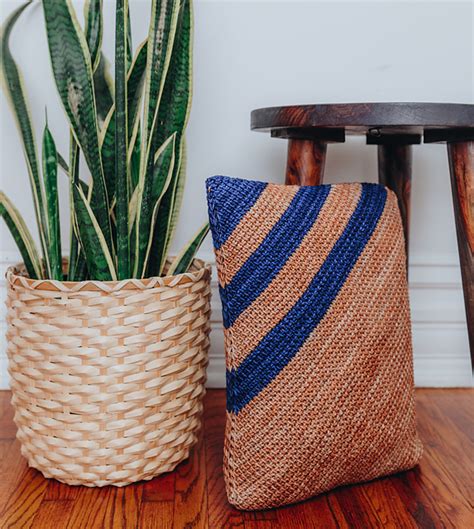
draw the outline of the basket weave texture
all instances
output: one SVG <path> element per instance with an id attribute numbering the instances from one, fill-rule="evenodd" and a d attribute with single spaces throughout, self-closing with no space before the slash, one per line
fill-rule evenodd
<path id="1" fill-rule="evenodd" d="M 307 187 L 275 185 L 216 176 L 207 181 L 209 209 L 223 309 L 227 371 L 227 418 L 224 454 L 224 471 L 229 502 L 243 509 L 261 509 L 299 501 L 341 485 L 365 481 L 414 467 L 423 449 L 415 428 L 412 347 L 403 231 L 395 194 L 375 184 L 344 184 Z"/>
<path id="2" fill-rule="evenodd" d="M 28 279 L 20 267 L 12 267 L 7 272 L 7 330 L 9 368 L 15 419 L 22 451 L 31 466 L 41 471 L 45 476 L 73 485 L 99 486 L 110 485 L 121 486 L 171 471 L 188 456 L 190 448 L 195 444 L 200 424 L 209 345 L 210 267 L 196 258 L 189 273 L 150 279 L 115 282 L 83 281 L 78 283 Z"/>

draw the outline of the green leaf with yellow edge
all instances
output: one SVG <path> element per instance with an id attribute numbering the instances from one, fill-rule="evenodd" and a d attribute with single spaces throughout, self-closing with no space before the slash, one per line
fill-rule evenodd
<path id="1" fill-rule="evenodd" d="M 184 131 L 189 118 L 192 95 L 192 55 L 193 23 L 192 2 L 188 0 L 181 2 L 177 25 L 175 43 L 161 100 L 156 127 L 153 131 L 151 146 L 158 145 L 173 132 L 177 132 L 176 151 L 176 160 L 173 178 L 168 190 L 161 202 L 156 225 L 148 271 L 149 275 L 161 275 L 166 261 L 166 256 L 173 236 L 177 218 L 179 214 L 184 186 L 186 169 L 185 158 Z"/>
<path id="2" fill-rule="evenodd" d="M 64 0 L 59 2 L 55 0 L 43 0 L 43 8 L 46 22 L 47 36 L 53 72 L 59 94 L 69 120 L 74 135 L 83 153 L 92 175 L 93 183 L 90 204 L 109 249 L 113 249 L 109 211 L 109 204 L 100 154 L 98 128 L 90 54 L 84 34 L 79 24 L 70 0 Z"/>
<path id="3" fill-rule="evenodd" d="M 107 117 L 114 103 L 113 80 L 110 73 L 110 67 L 108 61 L 101 51 L 98 65 L 93 74 L 93 81 L 97 115 L 99 130 L 102 130 Z"/>
<path id="4" fill-rule="evenodd" d="M 39 165 L 37 155 L 37 150 L 23 78 L 11 53 L 9 45 L 10 36 L 16 22 L 30 2 L 27 2 L 14 11 L 6 20 L 2 28 L 0 41 L 1 71 L 2 86 L 6 94 L 19 130 L 25 155 L 33 198 L 33 201 L 42 250 L 46 266 L 46 278 L 49 274 L 47 227 L 43 190 L 41 183 Z"/>
<path id="5" fill-rule="evenodd" d="M 102 42 L 103 32 L 102 0 L 86 0 L 84 7 L 85 31 L 85 36 L 90 53 L 93 72 L 97 69 L 100 59 L 100 51 Z"/>
<path id="6" fill-rule="evenodd" d="M 180 2 L 175 0 L 152 0 L 150 26 L 149 25 L 145 89 L 143 127 L 139 183 L 140 187 L 144 188 L 144 180 L 153 173 L 153 156 L 157 149 L 171 133 L 164 137 L 162 141 L 152 144 L 153 132 L 156 127 L 161 99 L 173 50 L 180 7 Z"/>
<path id="7" fill-rule="evenodd" d="M 58 159 L 55 143 L 52 135 L 46 123 L 43 135 L 43 147 L 42 151 L 43 173 L 47 218 L 49 247 L 48 248 L 50 273 L 50 279 L 63 280 L 62 265 L 61 242 L 59 210 L 59 199 L 57 181 Z"/>
<path id="8" fill-rule="evenodd" d="M 42 269 L 40 259 L 35 244 L 27 227 L 21 215 L 4 193 L 0 190 L 0 216 L 4 219 L 17 246 L 20 252 L 22 259 L 30 278 L 35 279 L 42 278 Z"/>
<path id="9" fill-rule="evenodd" d="M 116 235 L 117 271 L 119 279 L 125 279 L 130 277 L 130 251 L 129 228 L 129 217 L 128 213 L 130 192 L 127 155 L 128 147 L 127 92 L 127 32 L 128 10 L 128 0 L 116 0 L 116 27 L 115 50 L 115 173 L 116 189 L 115 193 L 116 199 Z"/>
<path id="10" fill-rule="evenodd" d="M 139 181 L 137 188 L 138 195 L 136 209 L 137 207 L 136 220 L 137 230 L 135 230 L 134 253 L 135 260 L 133 273 L 134 277 L 143 277 L 146 270 L 146 265 L 152 239 L 153 228 L 155 224 L 159 205 L 170 184 L 174 169 L 175 159 L 175 141 L 176 135 L 172 134 L 157 151 L 154 158 L 154 170 L 152 175 L 143 182 L 143 188 Z"/>
<path id="11" fill-rule="evenodd" d="M 77 226 L 79 238 L 91 277 L 95 280 L 116 280 L 117 276 L 113 260 L 106 241 L 98 223 L 85 195 L 79 186 L 75 185 L 73 189 L 75 214 L 77 218 Z"/>
<path id="12" fill-rule="evenodd" d="M 196 233 L 188 243 L 184 247 L 180 253 L 176 257 L 171 264 L 169 270 L 167 271 L 168 275 L 173 275 L 183 273 L 187 271 L 204 239 L 209 231 L 209 224 L 207 221 Z"/>
<path id="13" fill-rule="evenodd" d="M 138 129 L 140 105 L 145 74 L 147 46 L 145 41 L 140 45 L 133 62 L 128 72 L 127 79 L 127 105 L 128 109 L 127 114 L 129 149 L 129 153 L 132 151 Z M 111 202 L 115 194 L 115 123 L 116 119 L 115 112 L 115 107 L 113 104 L 104 123 L 100 138 L 101 154 L 109 199 Z"/>

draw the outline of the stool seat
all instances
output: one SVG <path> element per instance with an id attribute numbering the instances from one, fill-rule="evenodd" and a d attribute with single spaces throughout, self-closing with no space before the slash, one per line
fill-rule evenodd
<path id="1" fill-rule="evenodd" d="M 437 103 L 368 103 L 295 105 L 255 109 L 251 114 L 251 130 L 269 132 L 273 137 L 288 138 L 288 155 L 285 180 L 286 184 L 317 185 L 323 182 L 327 143 L 344 142 L 346 135 L 366 135 L 367 143 L 378 145 L 378 166 L 379 182 L 393 190 L 397 196 L 403 223 L 407 256 L 408 252 L 412 166 L 412 145 L 422 143 L 446 143 L 449 162 L 454 209 L 471 355 L 471 361 L 474 367 L 474 104 Z"/>
<path id="2" fill-rule="evenodd" d="M 474 105 L 445 103 L 355 103 L 351 104 L 331 104 L 297 105 L 261 108 L 251 112 L 251 130 L 270 132 L 276 137 L 297 138 L 319 138 L 328 141 L 344 141 L 345 134 L 352 135 L 367 135 L 368 143 L 382 143 L 386 140 L 394 140 L 405 143 L 420 143 L 423 136 L 425 143 L 459 140 L 474 140 Z"/>

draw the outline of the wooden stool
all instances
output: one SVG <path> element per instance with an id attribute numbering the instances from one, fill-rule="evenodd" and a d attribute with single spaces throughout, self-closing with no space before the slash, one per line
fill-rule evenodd
<path id="1" fill-rule="evenodd" d="M 288 155 L 286 173 L 286 184 L 317 185 L 323 181 L 327 144 L 333 142 L 345 142 L 345 134 L 366 135 L 367 143 L 378 145 L 378 166 L 379 182 L 392 189 L 397 195 L 403 222 L 406 246 L 408 254 L 412 160 L 412 144 L 421 144 L 421 138 L 426 143 L 446 143 L 449 161 L 455 218 L 472 363 L 474 366 L 474 105 L 462 104 L 427 103 L 358 103 L 273 107 L 254 110 L 251 115 L 251 130 L 271 132 L 272 137 L 288 139 Z"/>

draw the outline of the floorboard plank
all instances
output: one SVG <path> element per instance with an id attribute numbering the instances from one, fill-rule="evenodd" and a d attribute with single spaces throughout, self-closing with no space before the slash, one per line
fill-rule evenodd
<path id="1" fill-rule="evenodd" d="M 18 528 L 27 529 L 31 527 L 44 496 L 46 490 L 47 482 L 39 472 L 33 469 L 27 468 L 26 472 L 22 473 L 21 479 L 17 480 L 5 506 L 0 514 L 0 528 L 5 529 L 9 529 Z"/>
<path id="2" fill-rule="evenodd" d="M 249 512 L 244 510 L 243 515 L 244 525 L 245 529 L 278 529 L 280 526 L 278 522 L 278 511 L 274 509 L 270 510 Z"/>
<path id="3" fill-rule="evenodd" d="M 208 505 L 208 520 L 210 529 L 224 527 L 230 529 L 244 529 L 244 520 L 241 512 L 230 505 L 227 500 L 222 467 L 225 423 L 225 394 L 221 391 L 209 390 L 205 398 L 204 405 L 205 458 L 206 462 Z"/>
<path id="4" fill-rule="evenodd" d="M 179 527 L 173 524 L 174 504 L 172 501 L 155 501 L 153 502 L 143 502 L 140 513 L 139 523 L 138 525 L 139 529 L 173 529 L 173 527 L 177 528 Z"/>
<path id="5" fill-rule="evenodd" d="M 73 502 L 70 500 L 59 500 L 47 501 L 43 500 L 41 503 L 33 523 L 32 525 L 32 529 L 66 529 L 69 517 L 73 507 Z"/>
<path id="6" fill-rule="evenodd" d="M 53 501 L 74 500 L 77 498 L 81 490 L 86 488 L 79 486 L 68 486 L 54 479 L 48 479 L 47 487 L 44 498 L 45 501 Z"/>
<path id="7" fill-rule="evenodd" d="M 11 404 L 10 400 L 10 392 L 1 392 L 0 405 L 0 439 L 4 440 L 8 439 L 12 440 L 15 439 L 17 430 L 16 426 L 13 421 L 14 415 L 14 410 Z"/>
<path id="8" fill-rule="evenodd" d="M 195 529 L 208 529 L 208 523 L 207 501 L 206 478 L 206 469 L 205 462 L 203 436 L 201 430 L 198 442 L 191 452 L 189 459 L 180 464 L 175 470 L 176 474 L 174 508 L 174 527 L 178 528 Z"/>
<path id="9" fill-rule="evenodd" d="M 391 477 L 391 485 L 395 488 L 401 499 L 404 505 L 418 525 L 419 528 L 426 529 L 466 529 L 471 526 L 466 524 L 467 520 L 464 514 L 464 511 L 460 514 L 457 506 L 453 505 L 452 499 L 448 496 L 447 501 L 435 492 L 435 498 L 428 490 L 434 486 L 429 480 L 429 476 L 425 467 L 420 466 L 414 469 Z"/>
<path id="10" fill-rule="evenodd" d="M 174 501 L 175 493 L 176 472 L 169 472 L 144 483 L 142 484 L 143 492 L 142 500 L 145 502 L 159 502 Z"/>
<path id="11" fill-rule="evenodd" d="M 333 506 L 329 503 L 328 494 L 324 494 L 316 498 L 297 504 L 282 508 L 278 510 L 278 520 L 280 528 L 302 529 L 306 529 L 310 527 L 314 529 L 350 529 L 338 505 L 335 507 L 341 512 L 338 518 L 333 511 Z"/>
<path id="12" fill-rule="evenodd" d="M 109 495 L 103 525 L 104 529 L 129 529 L 138 527 L 139 516 L 141 507 L 143 490 L 141 484 L 133 484 L 126 487 L 112 487 Z"/>
<path id="13" fill-rule="evenodd" d="M 466 454 L 472 453 L 473 448 L 466 437 L 456 436 L 454 431 L 456 427 L 447 416 L 442 413 L 435 403 L 429 403 L 420 399 L 417 407 L 419 416 L 423 415 L 423 420 L 418 422 L 418 429 L 421 437 L 424 442 L 424 447 L 426 460 L 432 463 L 430 467 L 445 475 L 447 480 L 451 484 L 450 491 L 452 495 L 460 495 L 469 507 L 473 507 L 473 487 L 474 464 L 472 458 L 465 458 Z"/>
<path id="14" fill-rule="evenodd" d="M 88 529 L 104 529 L 107 503 L 109 502 L 112 491 L 112 487 L 93 488 L 81 487 L 76 499 L 73 502 L 73 507 L 70 514 L 67 525 L 67 529 L 83 529 L 85 526 Z"/>
<path id="15" fill-rule="evenodd" d="M 0 512 L 1 510 L 1 506 L 6 504 L 9 498 L 16 487 L 28 470 L 28 466 L 26 460 L 22 457 L 19 440 L 13 440 L 5 441 L 6 445 L 4 446 L 5 456 L 0 463 L 0 473 L 2 478 L 0 481 Z"/>
<path id="16" fill-rule="evenodd" d="M 376 480 L 361 487 L 362 492 L 370 503 L 376 513 L 379 520 L 384 528 L 393 529 L 417 529 L 418 525 L 407 508 L 394 487 L 391 484 L 391 478 L 383 478 L 385 479 Z"/>
<path id="17" fill-rule="evenodd" d="M 429 389 L 416 391 L 419 432 L 426 449 L 419 466 L 413 470 L 364 484 L 341 488 L 298 504 L 266 511 L 242 512 L 232 507 L 227 501 L 222 470 L 223 446 L 225 422 L 225 393 L 221 390 L 209 390 L 204 405 L 203 430 L 189 460 L 179 465 L 176 471 L 124 488 L 107 487 L 100 489 L 67 486 L 54 480 L 47 480 L 37 471 L 29 468 L 20 451 L 20 443 L 14 439 L 15 430 L 9 392 L 0 392 L 0 528 L 67 529 L 157 528 L 162 529 L 359 529 L 391 528 L 396 529 L 467 529 L 474 526 L 472 502 L 473 492 L 472 444 L 474 439 L 474 394 L 472 390 Z"/>
<path id="18" fill-rule="evenodd" d="M 339 505 L 341 510 L 351 529 L 365 529 L 369 528 L 376 529 L 383 528 L 384 526 L 377 511 L 363 492 L 363 485 L 353 485 L 339 488 L 335 492 L 335 500 Z"/>

